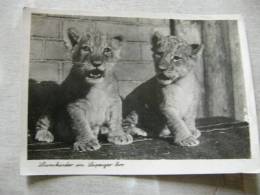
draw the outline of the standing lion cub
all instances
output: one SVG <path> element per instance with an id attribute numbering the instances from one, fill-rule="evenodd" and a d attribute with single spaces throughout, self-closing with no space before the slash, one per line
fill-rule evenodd
<path id="1" fill-rule="evenodd" d="M 202 46 L 195 44 L 190 45 L 180 38 L 173 36 L 163 36 L 156 32 L 152 38 L 152 51 L 156 74 L 153 78 L 142 84 L 126 97 L 124 102 L 125 116 L 124 124 L 128 125 L 128 132 L 136 131 L 137 127 L 142 127 L 146 126 L 146 129 L 154 128 L 153 131 L 159 130 L 158 134 L 162 137 L 173 134 L 175 143 L 182 146 L 195 146 L 199 144 L 198 138 L 201 134 L 199 130 L 195 127 L 195 121 L 199 96 L 199 87 L 194 72 L 197 59 L 202 52 Z M 156 120 L 150 116 L 150 112 L 155 116 Z M 147 115 L 151 118 L 147 120 Z"/>
<path id="2" fill-rule="evenodd" d="M 118 91 L 116 82 L 113 75 L 113 67 L 119 58 L 119 55 L 122 44 L 122 37 L 109 37 L 98 32 L 81 34 L 74 28 L 68 28 L 68 36 L 72 49 L 72 58 L 73 66 L 68 76 L 60 87 L 60 99 L 56 111 L 53 127 L 51 127 L 49 120 L 52 121 L 48 116 L 44 116 L 39 119 L 37 131 L 35 136 L 36 140 L 49 142 L 53 141 L 53 134 L 48 130 L 53 129 L 54 137 L 63 141 L 69 142 L 73 142 L 73 146 L 76 151 L 98 150 L 101 147 L 98 140 L 98 135 L 103 132 L 107 135 L 107 141 L 120 145 L 132 143 L 133 139 L 132 136 L 124 132 L 121 125 L 122 115 L 122 103 Z"/>

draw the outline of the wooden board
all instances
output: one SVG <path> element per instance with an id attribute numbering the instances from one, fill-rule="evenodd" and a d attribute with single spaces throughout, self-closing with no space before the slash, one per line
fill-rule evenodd
<path id="1" fill-rule="evenodd" d="M 135 138 L 134 143 L 129 145 L 119 146 L 102 141 L 102 146 L 100 150 L 91 152 L 76 152 L 72 150 L 71 146 L 64 143 L 51 143 L 51 144 L 31 142 L 28 146 L 28 156 L 30 160 L 34 159 L 218 159 L 249 158 L 250 154 L 248 124 L 245 122 L 239 121 L 235 121 L 231 119 L 222 117 L 213 117 L 215 118 L 201 119 L 197 121 L 197 125 L 202 133 L 200 140 L 201 144 L 199 146 L 190 148 L 188 147 L 181 147 L 174 144 L 172 137 L 162 139 L 158 138 Z"/>

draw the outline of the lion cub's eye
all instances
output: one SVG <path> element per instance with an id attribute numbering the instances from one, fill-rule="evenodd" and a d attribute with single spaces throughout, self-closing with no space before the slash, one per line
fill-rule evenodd
<path id="1" fill-rule="evenodd" d="M 82 46 L 81 49 L 85 52 L 89 52 L 90 54 L 91 50 L 90 47 L 86 46 Z"/>
<path id="2" fill-rule="evenodd" d="M 112 56 L 112 50 L 109 48 L 104 48 L 103 53 L 104 55 L 110 57 L 108 56 Z"/>
<path id="3" fill-rule="evenodd" d="M 172 58 L 171 59 L 175 62 L 182 60 L 184 58 L 177 56 L 172 56 Z"/>

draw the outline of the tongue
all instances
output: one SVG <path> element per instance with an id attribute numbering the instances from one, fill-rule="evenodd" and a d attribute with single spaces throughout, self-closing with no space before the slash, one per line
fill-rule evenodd
<path id="1" fill-rule="evenodd" d="M 163 74 L 160 74 L 159 77 L 160 79 L 165 80 L 169 80 L 171 78 L 169 78 Z"/>
<path id="2" fill-rule="evenodd" d="M 99 74 L 95 74 L 91 73 L 90 76 L 90 77 L 95 78 L 97 78 L 101 76 L 101 74 L 97 73 Z"/>

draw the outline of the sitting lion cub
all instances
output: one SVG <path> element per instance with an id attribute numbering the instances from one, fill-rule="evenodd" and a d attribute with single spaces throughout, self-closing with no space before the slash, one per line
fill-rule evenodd
<path id="1" fill-rule="evenodd" d="M 146 129 L 156 128 L 160 130 L 159 135 L 163 137 L 173 133 L 175 143 L 182 146 L 195 146 L 199 144 L 198 138 L 201 134 L 199 130 L 195 127 L 195 121 L 197 108 L 199 97 L 199 87 L 194 72 L 194 67 L 199 54 L 200 56 L 202 52 L 202 46 L 194 44 L 190 45 L 183 40 L 174 36 L 163 36 L 156 32 L 152 39 L 152 46 L 153 56 L 156 74 L 153 78 L 142 84 L 126 97 L 124 102 L 125 116 L 124 124 L 128 124 L 128 132 L 136 131 L 138 124 L 140 128 L 145 127 L 144 123 L 151 125 L 146 125 Z M 150 114 L 152 112 L 156 117 L 152 118 Z M 155 119 L 156 118 L 157 128 L 154 127 Z M 150 119 L 145 119 L 148 114 Z"/>
<path id="2" fill-rule="evenodd" d="M 81 36 L 75 28 L 68 28 L 68 37 L 71 43 L 72 51 L 72 58 L 73 66 L 68 76 L 60 87 L 60 101 L 55 116 L 53 129 L 54 137 L 63 141 L 72 142 L 76 151 L 97 150 L 101 147 L 98 140 L 98 136 L 101 132 L 107 134 L 108 141 L 118 145 L 129 144 L 133 141 L 132 136 L 124 132 L 121 125 L 122 115 L 122 104 L 117 87 L 117 83 L 113 75 L 113 67 L 119 58 L 119 55 L 122 44 L 122 39 L 120 36 L 116 37 L 109 37 L 98 32 L 82 34 Z M 49 130 L 51 128 L 48 121 L 48 116 L 44 116 L 39 119 L 38 124 L 46 124 L 38 126 L 35 138 L 40 141 L 53 141 L 53 137 Z"/>

